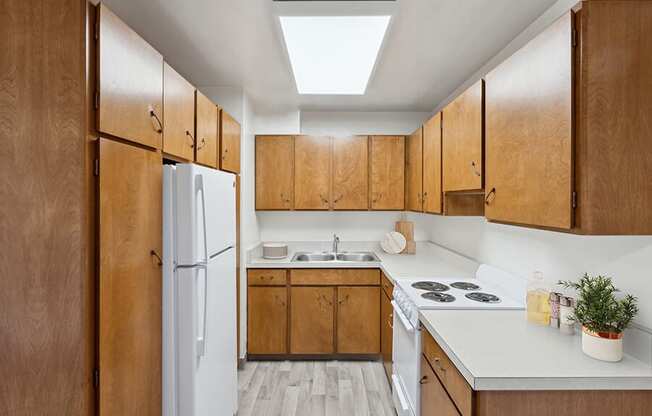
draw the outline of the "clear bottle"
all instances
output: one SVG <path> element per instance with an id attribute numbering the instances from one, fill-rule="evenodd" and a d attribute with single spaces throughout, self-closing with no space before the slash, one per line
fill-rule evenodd
<path id="1" fill-rule="evenodd" d="M 527 313 L 527 320 L 533 323 L 546 326 L 550 325 L 551 314 L 550 297 L 550 292 L 544 280 L 542 272 L 536 270 L 528 281 L 526 301 Z"/>

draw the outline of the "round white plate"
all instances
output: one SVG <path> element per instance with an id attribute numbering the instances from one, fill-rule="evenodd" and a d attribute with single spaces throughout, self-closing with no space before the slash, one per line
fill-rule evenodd
<path id="1" fill-rule="evenodd" d="M 397 254 L 401 252 L 405 249 L 407 241 L 404 236 L 400 233 L 394 231 L 386 234 L 383 239 L 380 243 L 382 249 L 386 252 L 390 254 Z"/>

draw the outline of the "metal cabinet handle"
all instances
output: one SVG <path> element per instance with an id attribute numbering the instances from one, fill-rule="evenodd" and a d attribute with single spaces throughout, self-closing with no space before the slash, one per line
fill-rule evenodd
<path id="1" fill-rule="evenodd" d="M 471 163 L 471 166 L 473 170 L 475 175 L 479 177 L 481 176 L 481 174 L 477 169 L 476 164 L 473 160 Z"/>
<path id="2" fill-rule="evenodd" d="M 387 323 L 391 330 L 392 329 L 393 331 L 393 324 L 392 320 L 393 318 L 393 314 L 390 314 L 387 320 Z"/>
<path id="3" fill-rule="evenodd" d="M 427 376 L 423 376 L 419 381 L 419 384 L 423 385 L 424 384 L 428 383 L 428 378 Z"/>
<path id="4" fill-rule="evenodd" d="M 381 200 L 383 195 L 382 193 L 378 193 L 374 199 L 372 199 L 372 202 L 375 203 Z"/>
<path id="5" fill-rule="evenodd" d="M 280 196 L 283 202 L 286 203 L 290 203 L 290 199 L 285 197 L 286 196 L 282 193 L 280 193 Z"/>
<path id="6" fill-rule="evenodd" d="M 348 301 L 349 297 L 349 295 L 346 295 L 344 298 L 344 299 L 338 301 L 338 305 L 339 303 L 340 305 Z"/>
<path id="7" fill-rule="evenodd" d="M 203 149 L 202 148 L 205 146 L 206 142 L 204 137 L 203 139 L 202 137 L 201 142 L 197 147 L 197 150 Z"/>
<path id="8" fill-rule="evenodd" d="M 157 264 L 158 266 L 162 266 L 162 260 L 161 258 L 155 250 L 151 250 L 150 252 L 150 256 L 152 256 L 156 258 L 157 260 Z"/>
<path id="9" fill-rule="evenodd" d="M 333 202 L 336 203 L 337 203 L 343 198 L 343 194 L 340 194 L 339 196 L 335 198 Z"/>
<path id="10" fill-rule="evenodd" d="M 322 203 L 328 204 L 329 202 L 329 200 L 325 198 L 322 194 L 319 194 L 320 200 L 321 198 Z"/>
<path id="11" fill-rule="evenodd" d="M 192 148 L 193 148 L 195 144 L 195 140 L 193 136 L 190 132 L 191 131 L 186 130 L 186 136 L 190 138 L 190 142 L 189 146 Z"/>
<path id="12" fill-rule="evenodd" d="M 424 203 L 426 202 L 427 197 L 428 193 L 426 192 L 424 192 L 423 195 L 421 202 Z"/>
<path id="13" fill-rule="evenodd" d="M 148 107 L 149 115 L 152 121 L 152 125 L 154 129 L 157 133 L 162 133 L 163 129 L 163 126 L 161 121 L 155 112 L 154 108 L 151 105 Z"/>
<path id="14" fill-rule="evenodd" d="M 485 200 L 485 204 L 488 205 L 495 199 L 496 192 L 496 188 L 494 186 L 487 194 Z M 493 198 L 490 199 L 490 198 L 493 194 Z"/>

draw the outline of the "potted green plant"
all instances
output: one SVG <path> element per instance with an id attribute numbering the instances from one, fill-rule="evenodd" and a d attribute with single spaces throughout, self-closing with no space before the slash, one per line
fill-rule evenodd
<path id="1" fill-rule="evenodd" d="M 599 360 L 615 362 L 620 361 L 623 355 L 623 332 L 638 312 L 637 299 L 629 294 L 619 299 L 615 295 L 619 291 L 613 284 L 610 278 L 602 276 L 591 277 L 586 273 L 578 282 L 564 281 L 558 281 L 561 286 L 578 290 L 577 299 L 574 309 L 572 319 L 582 325 L 582 348 L 584 353 Z"/>

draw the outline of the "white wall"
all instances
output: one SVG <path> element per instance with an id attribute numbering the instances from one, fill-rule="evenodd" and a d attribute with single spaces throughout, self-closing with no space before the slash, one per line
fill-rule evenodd
<path id="1" fill-rule="evenodd" d="M 301 130 L 302 134 L 341 136 L 358 134 L 367 135 L 377 134 L 400 135 L 410 134 L 427 119 L 430 113 L 416 112 L 301 112 Z"/>
<path id="2" fill-rule="evenodd" d="M 552 283 L 561 280 L 576 280 L 586 272 L 593 274 L 600 274 L 612 277 L 617 287 L 626 292 L 631 293 L 639 298 L 640 313 L 635 321 L 644 327 L 652 328 L 652 281 L 652 236 L 584 236 L 491 223 L 480 217 L 445 217 L 411 213 L 407 216 L 416 222 L 415 226 L 428 234 L 431 241 L 441 244 L 484 263 L 491 264 L 527 278 L 535 270 L 543 271 L 545 279 Z"/>

